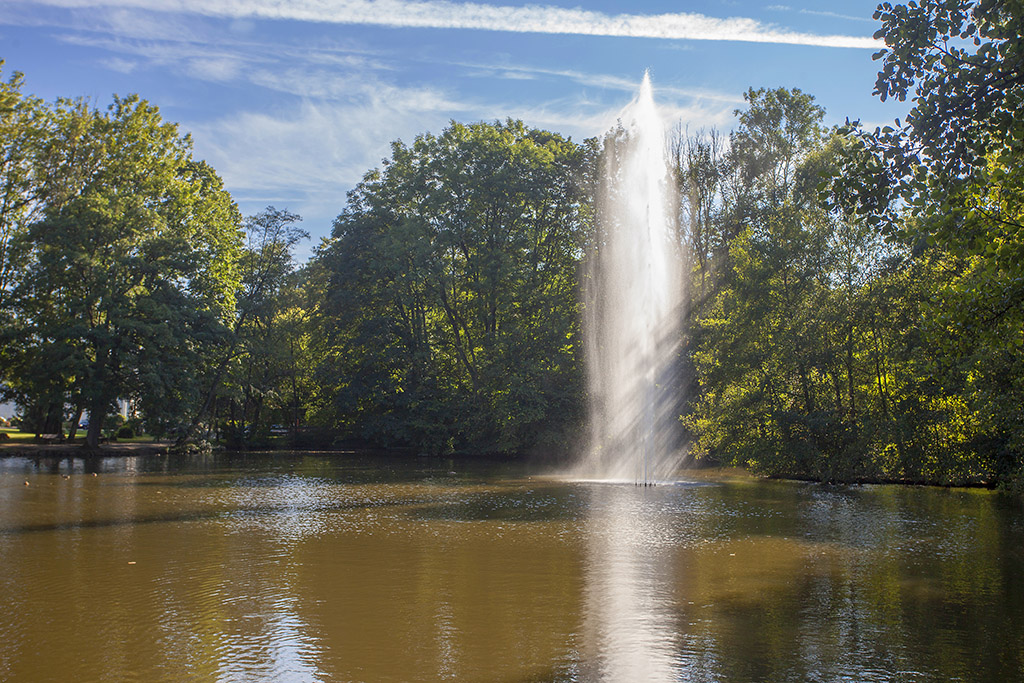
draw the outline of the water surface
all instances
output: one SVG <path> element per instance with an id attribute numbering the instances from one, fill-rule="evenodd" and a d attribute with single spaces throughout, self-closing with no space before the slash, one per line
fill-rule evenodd
<path id="1" fill-rule="evenodd" d="M 341 455 L 275 454 L 244 457 L 0 460 L 0 648 L 0 680 L 23 681 L 949 681 L 1024 681 L 1024 517 L 1019 504 L 987 491 L 870 487 L 839 488 L 718 476 L 689 485 L 642 487 L 567 482 L 535 477 L 514 467 L 461 461 L 377 459 Z"/>

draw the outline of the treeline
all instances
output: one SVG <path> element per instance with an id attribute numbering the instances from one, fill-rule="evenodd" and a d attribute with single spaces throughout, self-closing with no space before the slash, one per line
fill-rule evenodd
<path id="1" fill-rule="evenodd" d="M 259 415 L 267 381 L 294 372 L 294 359 L 289 353 L 292 337 L 283 340 L 293 282 L 291 248 L 301 235 L 293 226 L 298 217 L 272 209 L 244 220 L 212 167 L 191 157 L 191 140 L 162 119 L 155 106 L 135 96 L 117 99 L 102 113 L 82 100 L 61 100 L 49 105 L 23 92 L 23 76 L 17 73 L 0 85 L 0 386 L 4 399 L 18 403 L 25 429 L 74 439 L 83 415 L 88 416 L 87 445 L 95 449 L 120 400 L 130 400 L 151 434 L 172 435 L 182 442 L 213 429 L 231 435 L 240 404 Z"/>
<path id="2" fill-rule="evenodd" d="M 139 98 L 117 99 L 106 113 L 69 100 L 47 105 L 21 93 L 21 76 L 2 85 L 3 200 L 0 223 L 0 383 L 36 431 L 59 432 L 63 420 L 87 413 L 93 446 L 116 399 L 132 399 L 147 431 L 173 434 L 180 442 L 215 437 L 234 447 L 260 446 L 275 430 L 300 446 L 344 440 L 436 453 L 570 451 L 586 419 L 580 296 L 586 263 L 601 247 L 593 217 L 603 141 L 577 142 L 512 121 L 451 126 L 401 144 L 349 194 L 346 206 L 308 264 L 296 269 L 290 253 L 302 234 L 297 216 L 273 208 L 243 219 L 211 168 L 191 158 L 189 140 Z M 679 237 L 691 260 L 682 364 L 688 368 L 683 420 L 694 457 L 778 475 L 841 481 L 878 479 L 943 483 L 990 482 L 1020 486 L 1024 478 L 1024 261 L 1021 97 L 1024 92 L 1020 10 L 1011 2 L 944 3 L 928 0 L 911 6 L 881 6 L 879 97 L 915 98 L 912 113 L 894 129 L 827 128 L 812 96 L 793 89 L 750 89 L 732 132 L 677 133 L 670 151 L 681 201 Z"/>
<path id="3" fill-rule="evenodd" d="M 695 258 L 690 354 L 696 379 L 693 403 L 684 420 L 693 434 L 693 453 L 771 473 L 831 480 L 877 479 L 953 483 L 988 481 L 1024 486 L 1024 170 L 1024 121 L 1019 114 L 1024 98 L 1024 16 L 1020 4 L 995 0 L 954 3 L 926 0 L 905 6 L 882 3 L 875 15 L 887 47 L 874 56 L 882 63 L 874 94 L 915 102 L 905 121 L 870 133 L 853 124 L 831 132 L 819 128 L 823 112 L 799 91 L 750 91 L 727 147 L 715 134 L 689 141 L 679 147 L 680 172 L 690 195 L 690 245 Z"/>
<path id="4" fill-rule="evenodd" d="M 1 398 L 18 403 L 23 429 L 74 440 L 83 417 L 89 423 L 85 443 L 94 449 L 117 420 L 118 405 L 128 401 L 134 416 L 128 428 L 174 439 L 181 446 L 200 440 L 217 440 L 234 449 L 266 446 L 277 436 L 294 445 L 321 446 L 343 441 L 427 451 L 518 452 L 570 442 L 583 417 L 578 332 L 578 274 L 590 209 L 589 152 L 556 134 L 526 128 L 521 122 L 449 126 L 440 136 L 420 135 L 410 148 L 396 142 L 382 170 L 370 172 L 352 192 L 332 234 L 308 264 L 297 269 L 291 252 L 307 234 L 298 228 L 301 217 L 273 207 L 244 219 L 211 166 L 192 157 L 190 139 L 139 97 L 118 98 L 103 112 L 78 99 L 48 104 L 23 92 L 23 76 L 16 73 L 0 86 L 2 212 L 0 216 L 0 385 Z"/>

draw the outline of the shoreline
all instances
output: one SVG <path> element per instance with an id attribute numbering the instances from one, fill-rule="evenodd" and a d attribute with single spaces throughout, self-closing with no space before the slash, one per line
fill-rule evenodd
<path id="1" fill-rule="evenodd" d="M 105 443 L 96 449 L 88 449 L 81 443 L 38 443 L 0 442 L 0 458 L 9 457 L 39 458 L 43 457 L 84 458 L 122 457 L 171 454 L 172 442 L 126 443 Z M 716 470 L 732 471 L 734 476 L 742 476 L 773 481 L 783 481 L 813 483 L 825 486 L 860 486 L 867 485 L 884 486 L 979 489 L 996 490 L 997 486 L 989 481 L 955 482 L 930 482 L 926 480 L 876 477 L 859 477 L 850 481 L 826 481 L 803 475 L 766 475 L 735 467 L 698 466 L 688 469 L 692 472 Z M 355 453 L 396 455 L 396 451 L 386 449 L 362 448 L 341 448 L 337 449 L 298 449 L 305 453 L 349 455 Z M 298 452 L 293 449 L 261 449 L 250 451 L 215 451 L 221 453 L 281 453 Z M 445 457 L 459 459 L 472 456 L 428 456 L 401 453 L 410 458 L 432 457 Z M 508 460 L 506 455 L 497 460 Z"/>
<path id="2" fill-rule="evenodd" d="M 173 444 L 169 442 L 130 443 L 105 443 L 94 449 L 87 449 L 83 443 L 44 443 L 0 442 L 0 457 L 44 457 L 48 456 L 71 457 L 101 457 L 166 454 Z"/>

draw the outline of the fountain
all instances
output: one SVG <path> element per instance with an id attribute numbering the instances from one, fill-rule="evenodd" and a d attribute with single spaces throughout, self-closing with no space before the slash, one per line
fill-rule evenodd
<path id="1" fill-rule="evenodd" d="M 589 446 L 572 474 L 580 478 L 650 484 L 673 477 L 683 457 L 678 419 L 679 411 L 678 355 L 683 311 L 682 247 L 678 230 L 678 199 L 668 164 L 664 125 L 654 103 L 650 78 L 646 72 L 636 98 L 621 111 L 618 126 L 606 135 L 596 237 L 587 268 L 584 301 L 590 407 Z"/>

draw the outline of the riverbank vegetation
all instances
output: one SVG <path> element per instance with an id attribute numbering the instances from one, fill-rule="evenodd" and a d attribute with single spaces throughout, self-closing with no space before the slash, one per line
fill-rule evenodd
<path id="1" fill-rule="evenodd" d="M 291 253 L 302 238 L 301 217 L 273 207 L 243 219 L 213 168 L 191 156 L 191 140 L 139 97 L 116 98 L 105 112 L 77 99 L 45 103 L 25 93 L 22 75 L 0 84 L 0 378 L 4 397 L 19 404 L 25 429 L 73 437 L 87 414 L 86 442 L 95 447 L 118 400 L 130 402 L 132 428 L 185 442 L 211 438 L 238 449 L 265 445 L 274 438 L 305 446 L 347 442 L 409 447 L 429 453 L 567 451 L 582 431 L 586 397 L 580 326 L 584 264 L 601 247 L 594 228 L 596 178 L 604 151 L 601 139 L 578 142 L 514 121 L 460 124 L 392 146 L 391 155 L 348 194 L 330 236 L 301 267 Z M 1024 476 L 1024 123 L 1017 113 L 1024 98 L 1024 17 L 1017 2 L 924 2 L 880 7 L 878 97 L 914 101 L 906 120 L 881 130 L 824 126 L 824 112 L 807 93 L 784 88 L 748 90 L 732 131 L 678 132 L 671 143 L 672 176 L 681 197 L 679 240 L 689 255 L 684 421 L 693 457 L 770 474 L 834 481 L 877 480 L 1022 485 Z"/>

